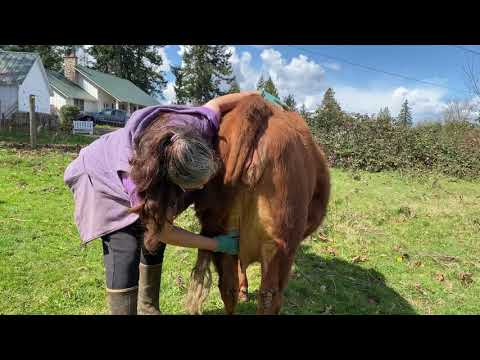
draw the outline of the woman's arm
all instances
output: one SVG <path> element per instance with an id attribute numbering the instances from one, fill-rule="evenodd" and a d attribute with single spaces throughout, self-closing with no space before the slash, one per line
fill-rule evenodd
<path id="1" fill-rule="evenodd" d="M 167 222 L 166 222 L 160 235 L 160 241 L 170 245 L 173 245 L 183 247 L 194 248 L 211 251 L 228 253 L 233 255 L 238 253 L 238 231 L 224 235 L 211 238 L 195 234 L 177 227 Z"/>
<path id="2" fill-rule="evenodd" d="M 206 103 L 204 106 L 208 107 L 217 112 L 224 113 L 228 111 L 234 107 L 238 102 L 247 96 L 254 95 L 258 95 L 261 93 L 257 91 L 243 91 L 245 92 L 235 93 L 229 94 L 215 98 Z"/>
<path id="3" fill-rule="evenodd" d="M 166 222 L 160 235 L 160 240 L 165 243 L 170 245 L 174 245 L 183 247 L 203 249 L 212 251 L 216 249 L 218 244 L 218 241 L 212 238 L 207 237 L 195 234 L 177 227 L 173 225 Z"/>

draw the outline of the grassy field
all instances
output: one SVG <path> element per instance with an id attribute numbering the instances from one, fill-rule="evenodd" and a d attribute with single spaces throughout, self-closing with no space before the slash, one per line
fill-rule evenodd
<path id="1" fill-rule="evenodd" d="M 286 295 L 282 314 L 476 314 L 480 312 L 480 242 L 480 183 L 463 181 L 433 174 L 371 173 L 332 169 L 333 190 L 327 220 L 317 234 L 305 240 L 297 256 Z M 41 148 L 35 151 L 7 144 L 12 141 L 23 141 L 20 135 L 0 134 L 0 274 L 0 314 L 106 314 L 107 310 L 104 294 L 104 279 L 101 244 L 98 240 L 82 250 L 74 223 L 72 195 L 63 183 L 63 170 L 76 155 L 75 149 Z M 161 310 L 167 314 L 184 314 L 183 301 L 190 271 L 195 261 L 195 250 L 167 247 L 161 292 Z M 259 284 L 259 266 L 254 264 L 248 269 L 252 299 L 237 308 L 239 313 L 251 314 L 255 312 L 255 293 Z M 223 314 L 223 306 L 217 289 L 213 288 L 205 308 L 205 314 Z M 176 222 L 189 230 L 198 231 L 198 224 L 190 208 Z M 54 142 L 90 142 L 89 137 L 64 138 Z M 48 143 L 51 138 L 45 135 L 40 142 Z"/>
<path id="2" fill-rule="evenodd" d="M 114 130 L 119 129 L 106 125 L 96 125 L 94 128 L 94 134 L 93 136 L 86 134 L 78 134 L 74 135 L 57 132 L 41 131 L 37 136 L 37 142 L 39 145 L 62 144 L 69 144 L 74 145 L 78 144 L 83 145 L 88 144 L 101 135 Z M 30 136 L 28 130 L 22 129 L 13 129 L 12 131 L 0 130 L 0 142 L 4 142 L 3 146 L 13 143 L 30 144 Z"/>

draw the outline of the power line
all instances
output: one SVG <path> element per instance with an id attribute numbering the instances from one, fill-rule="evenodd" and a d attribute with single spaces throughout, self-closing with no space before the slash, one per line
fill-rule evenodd
<path id="1" fill-rule="evenodd" d="M 461 49 L 461 50 L 472 53 L 478 55 L 480 55 L 480 52 L 461 46 L 455 45 L 450 45 L 450 46 Z"/>
<path id="2" fill-rule="evenodd" d="M 425 84 L 432 86 L 439 87 L 458 92 L 467 93 L 466 91 L 450 88 L 446 86 L 426 81 L 417 79 L 412 77 L 375 68 L 371 66 L 356 63 L 334 56 L 318 52 L 315 52 L 311 50 L 292 45 L 286 45 L 289 47 L 295 48 L 297 49 L 331 59 L 339 61 L 346 63 L 350 65 L 360 67 L 372 71 L 377 72 L 396 77 L 411 81 L 413 81 Z"/>

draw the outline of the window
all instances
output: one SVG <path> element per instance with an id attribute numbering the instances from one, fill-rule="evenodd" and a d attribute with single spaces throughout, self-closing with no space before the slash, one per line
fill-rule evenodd
<path id="1" fill-rule="evenodd" d="M 80 111 L 84 111 L 84 100 L 82 99 L 74 99 L 74 105 L 79 108 Z"/>

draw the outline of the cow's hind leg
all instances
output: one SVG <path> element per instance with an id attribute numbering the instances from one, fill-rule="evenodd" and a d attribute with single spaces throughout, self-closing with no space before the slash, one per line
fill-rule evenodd
<path id="1" fill-rule="evenodd" d="M 290 272 L 293 262 L 294 256 L 294 252 L 288 252 L 280 248 L 274 250 L 273 256 L 263 255 L 261 263 L 262 275 L 261 283 L 257 303 L 257 314 L 270 315 L 275 315 L 279 313 L 283 302 L 283 293 L 287 285 Z"/>

